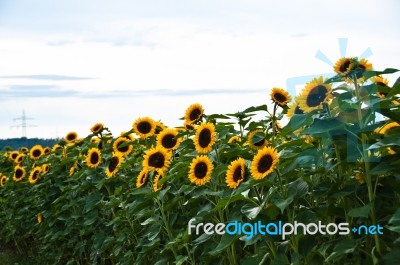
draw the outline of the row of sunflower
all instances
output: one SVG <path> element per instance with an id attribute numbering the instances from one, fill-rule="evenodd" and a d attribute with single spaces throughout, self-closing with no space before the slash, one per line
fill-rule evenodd
<path id="1" fill-rule="evenodd" d="M 300 95 L 292 97 L 282 88 L 272 88 L 269 105 L 254 106 L 233 114 L 207 114 L 201 104 L 192 104 L 185 110 L 182 127 L 169 127 L 149 117 L 138 118 L 129 130 L 115 137 L 103 123 L 96 123 L 90 129 L 91 133 L 82 139 L 73 131 L 52 148 L 37 146 L 2 152 L 0 158 L 0 240 L 32 258 L 34 263 L 55 264 L 207 264 L 315 264 L 329 263 L 364 264 L 396 261 L 399 248 L 398 235 L 400 224 L 399 198 L 400 190 L 398 169 L 400 122 L 399 98 L 400 82 L 395 82 L 391 87 L 385 76 L 398 70 L 373 71 L 369 61 L 355 58 L 341 58 L 335 65 L 336 76 L 330 79 L 316 78 L 307 83 Z M 196 223 L 262 222 L 349 223 L 350 227 L 362 225 L 380 225 L 385 227 L 383 235 L 334 235 L 324 234 L 308 235 L 296 234 L 283 240 L 278 236 L 255 235 L 248 241 L 244 235 L 230 235 L 188 234 L 188 223 L 193 217 Z"/>

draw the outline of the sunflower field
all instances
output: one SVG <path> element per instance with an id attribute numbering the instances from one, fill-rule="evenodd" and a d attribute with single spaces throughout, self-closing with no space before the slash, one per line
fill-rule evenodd
<path id="1" fill-rule="evenodd" d="M 371 63 L 364 59 L 352 58 L 340 58 L 334 68 L 337 75 L 329 79 L 321 77 L 309 81 L 298 96 L 291 96 L 284 88 L 273 88 L 264 105 L 250 107 L 240 112 L 227 114 L 210 114 L 199 102 L 182 109 L 182 127 L 170 127 L 150 117 L 139 117 L 119 135 L 114 135 L 106 125 L 99 122 L 88 128 L 88 135 L 82 138 L 72 131 L 63 140 L 51 147 L 40 146 L 0 151 L 0 243 L 29 258 L 32 264 L 323 264 L 396 264 L 400 259 L 400 78 L 390 86 L 387 76 L 399 71 L 391 68 L 380 71 L 373 70 Z M 248 223 L 331 224 L 331 230 L 293 233 L 283 238 L 279 235 L 254 233 L 249 237 L 244 233 L 206 233 L 206 226 L 196 231 L 199 223 L 226 224 L 237 222 Z M 336 227 L 344 223 L 348 225 L 348 233 L 338 233 Z"/>

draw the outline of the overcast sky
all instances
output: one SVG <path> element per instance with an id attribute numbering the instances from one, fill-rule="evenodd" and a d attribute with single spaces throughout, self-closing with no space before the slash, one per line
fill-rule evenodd
<path id="1" fill-rule="evenodd" d="M 380 70 L 388 67 L 399 68 L 400 2 L 395 0 L 377 1 L 350 1 L 346 0 L 324 1 L 211 0 L 207 1 L 181 0 L 148 1 L 130 0 L 57 0 L 0 0 L 0 138 L 21 137 L 22 130 L 13 126 L 20 124 L 20 120 L 12 120 L 21 116 L 23 109 L 33 119 L 26 122 L 37 127 L 27 127 L 27 136 L 48 138 L 62 137 L 70 131 L 77 131 L 80 137 L 86 136 L 94 123 L 101 122 L 110 128 L 114 135 L 129 130 L 135 119 L 142 116 L 149 116 L 170 126 L 182 125 L 180 119 L 188 105 L 197 102 L 203 105 L 207 113 L 230 113 L 242 110 L 250 106 L 269 103 L 269 92 L 272 87 L 285 87 L 289 78 L 333 72 L 329 62 L 334 63 L 344 52 L 348 56 L 366 56 L 373 64 L 374 68 Z M 343 42 L 340 49 L 338 38 L 347 38 L 347 45 Z"/>

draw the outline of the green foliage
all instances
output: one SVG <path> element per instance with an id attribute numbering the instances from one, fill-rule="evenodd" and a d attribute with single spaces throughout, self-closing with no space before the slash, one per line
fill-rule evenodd
<path id="1" fill-rule="evenodd" d="M 106 176 L 106 169 L 111 167 L 111 158 L 116 152 L 114 145 L 116 139 L 107 128 L 70 143 L 59 141 L 59 147 L 35 160 L 28 151 L 14 150 L 26 155 L 19 165 L 26 169 L 26 177 L 18 182 L 12 180 L 17 161 L 11 158 L 12 150 L 0 151 L 0 174 L 8 179 L 0 189 L 0 243 L 7 245 L 20 255 L 28 256 L 34 264 L 368 264 L 379 263 L 392 264 L 398 261 L 400 224 L 399 197 L 400 191 L 399 158 L 400 150 L 398 117 L 399 113 L 399 81 L 392 87 L 383 88 L 373 84 L 352 82 L 349 86 L 342 83 L 343 76 L 338 75 L 328 81 L 338 85 L 333 88 L 333 99 L 319 108 L 307 113 L 293 115 L 281 130 L 276 121 L 285 122 L 284 115 L 288 109 L 277 104 L 250 107 L 240 113 L 204 115 L 194 126 L 207 122 L 214 123 L 217 141 L 206 155 L 214 166 L 210 181 L 200 186 L 189 181 L 190 165 L 199 155 L 193 140 L 197 129 L 193 130 L 180 128 L 177 138 L 182 140 L 176 150 L 171 151 L 170 163 L 156 184 L 158 173 L 151 169 L 142 187 L 138 179 L 144 167 L 145 156 L 149 149 L 157 144 L 157 135 L 130 140 L 120 148 L 133 147 L 131 152 L 122 156 L 122 163 L 115 168 L 116 174 L 110 178 Z M 196 223 L 262 222 L 303 223 L 348 223 L 350 228 L 362 225 L 380 225 L 385 228 L 383 235 L 334 234 L 288 235 L 284 240 L 279 236 L 256 234 L 248 241 L 244 235 L 189 234 L 188 224 L 191 219 Z M 253 146 L 264 141 L 276 149 L 279 155 L 278 166 L 264 178 L 254 179 L 250 169 L 258 150 Z M 241 157 L 245 162 L 244 180 L 234 189 L 227 186 L 227 173 L 232 162 Z M 91 165 L 86 158 L 92 147 L 101 150 L 101 163 L 96 167 Z M 27 180 L 34 167 L 49 165 L 49 172 L 41 171 L 41 177 L 33 185 Z M 394 68 L 380 72 L 365 71 L 364 77 L 394 73 Z M 249 134 L 255 130 L 261 130 L 250 141 Z M 378 112 L 385 116 L 383 122 L 376 119 Z M 377 97 L 378 92 L 386 92 L 386 97 Z M 130 136 L 134 129 L 127 131 L 123 137 Z"/>

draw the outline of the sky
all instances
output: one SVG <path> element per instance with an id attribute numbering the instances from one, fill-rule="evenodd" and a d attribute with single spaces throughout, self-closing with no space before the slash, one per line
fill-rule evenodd
<path id="1" fill-rule="evenodd" d="M 274 87 L 286 88 L 288 81 L 299 77 L 332 73 L 332 64 L 342 56 L 366 56 L 377 71 L 388 67 L 399 68 L 400 51 L 399 46 L 400 34 L 399 1 L 347 0 L 324 1 L 310 0 L 299 1 L 237 0 L 114 0 L 0 0 L 0 138 L 22 137 L 21 119 L 24 110 L 27 118 L 27 137 L 51 138 L 63 137 L 72 130 L 82 137 L 90 133 L 91 126 L 98 122 L 104 123 L 115 135 L 130 130 L 134 121 L 140 117 L 148 116 L 169 126 L 180 126 L 186 108 L 193 103 L 203 104 L 206 114 L 238 112 L 252 106 L 270 103 L 269 91 Z M 300 82 L 296 89 L 302 89 Z"/>

